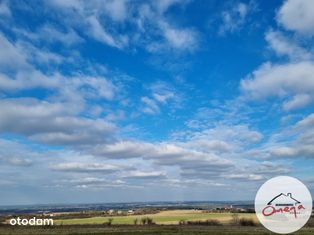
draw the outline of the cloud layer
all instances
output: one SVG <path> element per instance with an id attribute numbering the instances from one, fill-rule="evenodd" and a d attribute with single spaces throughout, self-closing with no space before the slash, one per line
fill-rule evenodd
<path id="1" fill-rule="evenodd" d="M 0 7 L 0 158 L 1 194 L 4 198 L 3 204 L 73 202 L 73 192 L 78 196 L 77 202 L 92 201 L 199 200 L 249 200 L 253 198 L 258 186 L 271 177 L 282 174 L 295 176 L 307 182 L 312 182 L 314 147 L 314 50 L 313 43 L 314 9 L 311 0 L 288 0 L 281 3 L 265 3 L 261 1 L 218 3 L 173 0 L 147 1 L 110 0 L 106 1 L 68 1 L 52 0 L 44 2 L 29 2 L 1 1 Z"/>

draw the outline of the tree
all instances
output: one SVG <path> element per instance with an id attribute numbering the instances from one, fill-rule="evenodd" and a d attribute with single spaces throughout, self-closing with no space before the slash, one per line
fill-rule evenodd
<path id="1" fill-rule="evenodd" d="M 109 226 L 112 225 L 113 219 L 114 218 L 109 218 L 108 220 L 108 224 Z"/>
<path id="2" fill-rule="evenodd" d="M 144 226 L 146 223 L 146 218 L 142 217 L 144 218 L 141 218 L 141 222 Z"/>

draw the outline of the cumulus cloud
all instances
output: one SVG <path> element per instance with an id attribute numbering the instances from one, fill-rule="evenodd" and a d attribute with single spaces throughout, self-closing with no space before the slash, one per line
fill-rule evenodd
<path id="1" fill-rule="evenodd" d="M 266 40 L 269 44 L 270 48 L 274 50 L 277 55 L 282 56 L 286 56 L 292 60 L 307 60 L 311 58 L 312 58 L 312 54 L 302 47 L 301 47 L 296 43 L 290 39 L 285 36 L 284 35 L 284 34 L 278 31 L 268 31 L 266 34 Z"/>
<path id="2" fill-rule="evenodd" d="M 102 156 L 111 159 L 121 159 L 140 158 L 151 161 L 160 166 L 174 166 L 180 167 L 182 175 L 198 175 L 202 173 L 205 175 L 213 175 L 227 170 L 234 165 L 232 162 L 226 159 L 221 158 L 213 153 L 209 153 L 193 150 L 169 143 L 162 143 L 154 144 L 145 142 L 127 141 L 104 145 L 98 145 L 92 153 L 98 156 Z"/>
<path id="3" fill-rule="evenodd" d="M 287 29 L 295 31 L 301 34 L 310 36 L 314 35 L 314 27 L 313 29 L 314 21 L 314 6 L 312 0 L 286 0 L 279 10 L 277 14 L 277 21 Z"/>
<path id="4" fill-rule="evenodd" d="M 67 107 L 65 103 L 50 103 L 46 101 L 41 101 L 33 99 L 20 98 L 22 99 L 4 99 L 0 100 L 1 107 L 0 120 L 0 131 L 3 133 L 14 133 L 26 136 L 34 140 L 52 144 L 85 144 L 106 141 L 106 138 L 111 139 L 115 126 L 103 120 L 83 118 L 73 116 L 76 112 L 76 107 Z"/>
<path id="5" fill-rule="evenodd" d="M 286 101 L 283 105 L 283 109 L 286 111 L 288 111 L 298 109 L 306 106 L 312 102 L 313 97 L 307 94 L 300 94 L 293 96 L 294 97 L 290 100 Z"/>
<path id="6" fill-rule="evenodd" d="M 276 97 L 285 98 L 291 96 L 295 96 L 292 100 L 285 104 L 285 109 L 300 108 L 310 103 L 310 97 L 314 92 L 314 64 L 310 61 L 304 61 L 300 62 L 276 65 L 273 65 L 269 63 L 264 64 L 252 73 L 246 78 L 241 81 L 241 89 L 252 98 L 257 99 L 263 99 L 269 97 Z"/>
<path id="7" fill-rule="evenodd" d="M 161 28 L 163 32 L 164 36 L 167 41 L 167 44 L 171 47 L 175 49 L 192 50 L 196 48 L 197 44 L 196 38 L 197 38 L 195 31 L 191 29 L 181 29 L 172 27 L 168 24 L 164 22 L 161 23 Z"/>
<path id="8" fill-rule="evenodd" d="M 285 31 L 275 30 L 269 30 L 266 34 L 265 38 L 270 48 L 279 56 L 283 56 L 289 59 L 289 62 L 278 64 L 273 64 L 269 62 L 263 64 L 244 79 L 241 80 L 241 88 L 248 97 L 258 100 L 277 97 L 282 103 L 282 109 L 287 112 L 293 111 L 307 107 L 313 103 L 314 98 L 313 94 L 314 88 L 314 78 L 312 75 L 314 71 L 313 54 L 310 47 L 305 47 L 304 41 L 300 40 L 300 37 L 293 37 Z M 312 15 L 314 9 L 310 1 L 286 0 L 277 13 L 276 21 L 287 29 L 295 31 L 299 33 L 310 35 L 309 25 L 313 25 L 313 19 Z"/>

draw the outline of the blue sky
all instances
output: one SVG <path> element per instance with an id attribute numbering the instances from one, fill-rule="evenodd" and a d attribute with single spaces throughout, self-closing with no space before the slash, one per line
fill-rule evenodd
<path id="1" fill-rule="evenodd" d="M 314 8 L 310 0 L 263 1 L 203 1 L 199 0 L 181 1 L 171 0 L 145 1 L 110 0 L 106 1 L 0 1 L 0 186 L 1 204 L 69 203 L 174 200 L 253 200 L 259 186 L 272 176 L 289 175 L 300 179 L 314 192 L 313 162 L 314 150 L 314 49 L 313 45 L 314 27 Z"/>

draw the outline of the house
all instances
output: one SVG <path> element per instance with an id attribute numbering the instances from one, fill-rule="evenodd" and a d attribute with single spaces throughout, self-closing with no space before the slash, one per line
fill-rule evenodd
<path id="1" fill-rule="evenodd" d="M 128 210 L 128 214 L 134 214 L 134 211 L 132 210 Z"/>
<path id="2" fill-rule="evenodd" d="M 114 210 L 110 209 L 108 212 L 108 214 L 112 215 L 114 212 Z"/>
<path id="3" fill-rule="evenodd" d="M 301 203 L 301 202 L 297 200 L 293 197 L 291 193 L 286 193 L 288 194 L 281 193 L 275 197 L 270 201 L 269 201 L 267 205 L 284 206 L 294 206 Z"/>

